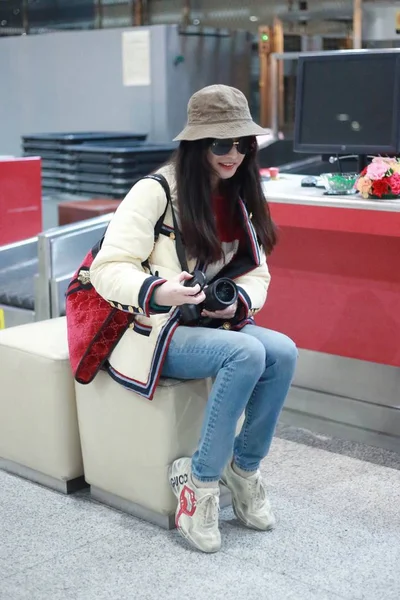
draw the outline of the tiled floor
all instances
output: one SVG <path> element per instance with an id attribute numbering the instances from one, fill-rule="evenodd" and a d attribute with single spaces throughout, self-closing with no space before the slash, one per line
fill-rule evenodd
<path id="1" fill-rule="evenodd" d="M 270 493 L 278 518 L 275 532 L 263 533 L 246 530 L 237 524 L 230 509 L 221 512 L 222 550 L 218 555 L 204 555 L 189 549 L 176 531 L 167 532 L 92 502 L 86 492 L 66 497 L 6 474 L 0 472 L 0 600 L 7 600 L 266 600 L 400 600 L 400 472 L 395 468 L 390 468 L 283 439 L 276 438 L 269 458 L 262 468 L 270 487 Z"/>

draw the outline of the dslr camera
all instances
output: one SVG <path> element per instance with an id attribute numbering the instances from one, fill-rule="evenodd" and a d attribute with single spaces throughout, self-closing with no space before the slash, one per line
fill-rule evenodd
<path id="1" fill-rule="evenodd" d="M 205 293 L 206 298 L 204 302 L 198 305 L 192 304 L 185 304 L 180 307 L 181 317 L 181 321 L 184 325 L 194 323 L 200 319 L 202 310 L 205 309 L 212 312 L 225 309 L 233 304 L 237 301 L 238 295 L 237 287 L 233 280 L 226 278 L 221 278 L 206 287 L 206 275 L 201 271 L 198 270 L 193 272 L 193 278 L 185 281 L 184 287 L 194 287 L 198 284 Z"/>

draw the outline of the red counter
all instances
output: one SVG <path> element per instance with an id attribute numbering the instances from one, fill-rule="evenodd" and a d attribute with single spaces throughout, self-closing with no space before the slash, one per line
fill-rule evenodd
<path id="1" fill-rule="evenodd" d="M 41 169 L 41 163 L 40 158 L 11 158 L 6 160 L 0 160 L 0 246 L 23 240 L 37 235 L 42 229 Z"/>
<path id="2" fill-rule="evenodd" d="M 258 324 L 284 332 L 295 340 L 299 348 L 400 367 L 400 201 L 365 201 L 357 197 L 326 197 L 322 190 L 301 188 L 299 176 L 282 176 L 282 180 L 265 184 L 265 192 L 270 203 L 272 215 L 280 230 L 280 242 L 269 261 L 272 279 L 268 300 L 263 310 L 257 317 Z"/>

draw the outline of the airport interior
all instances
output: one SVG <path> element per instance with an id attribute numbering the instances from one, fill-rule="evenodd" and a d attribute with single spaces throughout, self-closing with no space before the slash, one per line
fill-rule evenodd
<path id="1" fill-rule="evenodd" d="M 400 600 L 400 0 L 0 0 L 0 600 Z M 95 377 L 78 376 L 72 358 L 68 302 L 77 282 L 81 290 L 93 289 L 85 257 L 102 240 L 119 207 L 135 183 L 169 163 L 184 143 L 173 140 L 186 125 L 188 101 L 196 92 L 214 84 L 236 88 L 246 96 L 253 121 L 264 130 L 255 140 L 261 187 L 278 233 L 278 243 L 267 259 L 271 280 L 265 305 L 250 311 L 247 322 L 288 335 L 299 349 L 296 370 L 276 427 L 270 451 L 259 468 L 277 520 L 272 531 L 255 531 L 243 524 L 229 486 L 221 482 L 219 524 L 223 545 L 218 553 L 204 554 L 179 535 L 178 502 L 170 487 L 169 468 L 178 458 L 195 455 L 213 380 L 161 378 L 156 381 L 152 401 L 114 381 L 105 351 Z M 140 321 L 147 309 L 127 307 L 106 301 L 108 313 L 125 320 L 121 336 L 153 336 Z M 160 242 L 178 250 L 176 222 L 161 227 Z M 240 152 L 240 140 L 231 137 L 227 150 Z"/>

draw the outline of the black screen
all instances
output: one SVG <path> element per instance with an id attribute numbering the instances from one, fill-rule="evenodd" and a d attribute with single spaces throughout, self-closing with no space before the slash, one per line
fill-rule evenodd
<path id="1" fill-rule="evenodd" d="M 397 144 L 395 124 L 398 121 L 395 108 L 397 84 L 398 55 L 370 54 L 357 56 L 341 56 L 306 59 L 303 65 L 303 75 L 298 101 L 297 143 L 303 145 L 319 145 L 327 147 L 342 147 L 346 151 L 355 147 L 375 148 L 392 146 Z"/>

